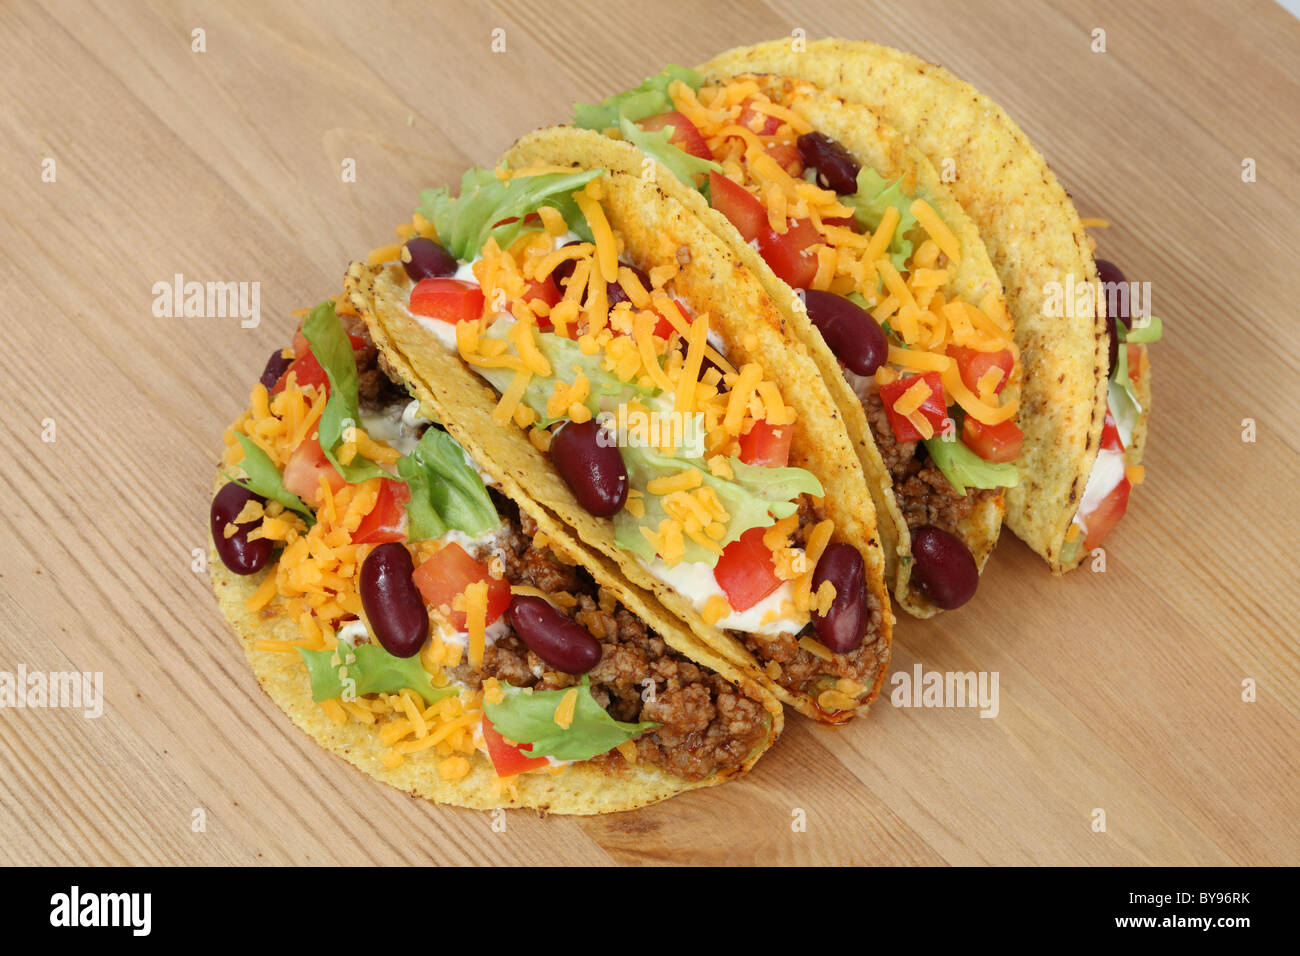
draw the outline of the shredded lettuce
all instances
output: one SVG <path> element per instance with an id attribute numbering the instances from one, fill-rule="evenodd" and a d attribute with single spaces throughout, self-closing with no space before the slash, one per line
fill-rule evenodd
<path id="1" fill-rule="evenodd" d="M 463 174 L 459 195 L 453 198 L 446 187 L 421 191 L 418 212 L 433 224 L 444 247 L 459 260 L 471 261 L 492 237 L 503 248 L 509 246 L 524 229 L 524 217 L 544 205 L 556 207 L 570 228 L 583 239 L 591 240 L 590 231 L 571 194 L 602 174 L 602 169 L 587 170 L 570 174 L 556 173 L 500 179 L 490 170 L 474 167 Z"/>
<path id="2" fill-rule="evenodd" d="M 913 252 L 913 242 L 906 236 L 918 223 L 909 209 L 915 197 L 909 197 L 902 190 L 902 177 L 891 183 L 870 167 L 862 166 L 857 178 L 857 192 L 852 195 L 841 196 L 840 201 L 854 208 L 854 215 L 859 224 L 873 232 L 879 227 L 887 208 L 892 206 L 898 210 L 901 219 L 895 229 L 888 249 L 892 263 L 897 270 L 902 271 Z"/>
<path id="3" fill-rule="evenodd" d="M 621 744 L 659 726 L 653 722 L 628 723 L 615 720 L 591 697 L 589 679 L 585 676 L 577 687 L 578 693 L 573 718 L 567 729 L 555 723 L 555 712 L 561 701 L 571 688 L 542 691 L 500 684 L 505 699 L 495 704 L 484 701 L 484 712 L 496 730 L 505 737 L 518 743 L 530 745 L 523 751 L 529 756 L 548 756 L 560 760 L 584 761 L 607 752 Z"/>
<path id="4" fill-rule="evenodd" d="M 248 477 L 244 479 L 230 478 L 234 482 L 267 499 L 278 501 L 287 508 L 302 515 L 309 526 L 315 522 L 315 517 L 309 507 L 297 496 L 285 488 L 282 475 L 265 452 L 247 436 L 236 432 L 236 437 L 244 451 L 244 459 L 238 463 Z"/>
<path id="5" fill-rule="evenodd" d="M 551 332 L 538 332 L 534 337 L 539 349 L 551 365 L 553 374 L 549 377 L 533 375 L 520 400 L 539 416 L 539 427 L 546 428 L 560 419 L 547 415 L 547 401 L 553 393 L 557 380 L 572 384 L 578 373 L 584 374 L 591 386 L 586 404 L 594 417 L 603 409 L 613 408 L 636 397 L 650 395 L 654 391 L 622 380 L 602 367 L 604 359 L 601 353 L 586 355 L 575 341 Z M 489 381 L 498 392 L 504 392 L 515 373 L 508 368 L 476 368 L 478 373 Z M 504 338 L 512 322 L 498 321 L 487 331 L 487 337 Z"/>
<path id="6" fill-rule="evenodd" d="M 298 649 L 307 667 L 311 684 L 313 700 L 319 702 L 337 698 L 354 699 L 370 693 L 397 693 L 406 688 L 414 690 L 429 704 L 459 694 L 457 686 L 435 687 L 418 654 L 408 658 L 398 658 L 374 643 L 354 647 L 345 640 L 340 640 L 334 650 L 318 650 Z M 340 668 L 346 667 L 346 678 L 339 678 Z"/>
<path id="7" fill-rule="evenodd" d="M 608 97 L 599 104 L 575 103 L 573 113 L 575 127 L 599 131 L 611 128 L 619 128 L 623 119 L 634 122 L 674 110 L 668 89 L 672 82 L 680 80 L 693 90 L 698 90 L 704 81 L 702 75 L 693 70 L 670 63 L 662 72 L 647 79 L 636 87 Z"/>
<path id="8" fill-rule="evenodd" d="M 1121 342 L 1142 343 L 1152 343 L 1161 339 L 1163 330 L 1161 318 L 1153 315 L 1149 317 L 1141 326 L 1135 318 L 1132 329 L 1125 329 L 1122 323 L 1117 321 L 1117 328 Z"/>
<path id="9" fill-rule="evenodd" d="M 318 425 L 319 442 L 326 457 L 348 483 L 358 483 L 374 477 L 386 477 L 387 473 L 376 464 L 359 456 L 346 465 L 337 459 L 335 452 L 347 429 L 359 425 L 358 380 L 355 357 L 351 342 L 335 312 L 333 301 L 327 300 L 311 310 L 303 322 L 302 331 L 316 359 L 326 373 L 330 383 L 330 395 Z"/>
<path id="10" fill-rule="evenodd" d="M 656 449 L 628 445 L 620 448 L 632 488 L 644 489 L 651 479 L 676 474 L 689 467 L 700 471 L 703 485 L 712 488 L 730 516 L 727 534 L 718 544 L 724 547 L 753 527 L 766 527 L 798 510 L 794 499 L 805 493 L 820 497 L 824 493 L 818 479 L 807 470 L 791 467 L 776 468 L 747 465 L 735 457 L 727 459 L 736 476 L 731 480 L 712 475 L 703 461 L 667 456 Z M 656 528 L 668 515 L 659 496 L 645 495 L 642 499 L 645 510 L 643 518 L 635 518 L 625 508 L 614 516 L 616 544 L 649 562 L 655 558 L 655 548 L 640 532 L 641 526 Z M 683 560 L 716 566 L 719 555 L 686 537 Z"/>
<path id="11" fill-rule="evenodd" d="M 958 492 L 965 495 L 968 487 L 986 489 L 1005 487 L 1009 488 L 1019 485 L 1020 476 L 1015 463 L 992 463 L 981 458 L 961 441 L 956 439 L 949 441 L 937 436 L 924 442 L 931 459 Z"/>
<path id="12" fill-rule="evenodd" d="M 722 166 L 711 159 L 703 159 L 687 152 L 670 142 L 675 130 L 671 124 L 656 131 L 644 130 L 626 118 L 622 118 L 619 125 L 625 140 L 669 170 L 677 180 L 686 185 L 695 185 L 698 179 L 711 171 L 721 172 Z"/>
<path id="13" fill-rule="evenodd" d="M 409 485 L 411 496 L 407 506 L 409 540 L 416 541 L 438 538 L 451 528 L 476 536 L 497 527 L 501 519 L 479 475 L 470 464 L 462 447 L 443 430 L 431 426 L 424 432 L 414 450 L 397 462 L 398 475 Z"/>

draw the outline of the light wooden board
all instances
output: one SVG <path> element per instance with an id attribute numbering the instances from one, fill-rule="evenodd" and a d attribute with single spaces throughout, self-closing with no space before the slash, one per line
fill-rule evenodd
<path id="1" fill-rule="evenodd" d="M 99 720 L 60 710 L 0 710 L 0 863 L 997 863 L 1300 863 L 1297 517 L 1300 240 L 1300 24 L 1271 2 L 974 4 L 761 2 L 628 4 L 70 3 L 0 5 L 0 250 L 3 485 L 0 527 L 0 669 L 102 671 L 108 706 Z M 1056 580 L 1020 542 L 1004 538 L 973 606 L 928 622 L 899 623 L 894 668 L 999 673 L 1000 714 L 877 705 L 868 718 L 833 731 L 792 716 L 786 736 L 746 780 L 631 814 L 581 821 L 516 813 L 495 833 L 487 815 L 428 806 L 373 783 L 299 734 L 259 691 L 190 556 L 205 545 L 207 491 L 221 435 L 270 351 L 288 340 L 291 310 L 333 292 L 349 258 L 390 239 L 421 187 L 452 181 L 469 162 L 489 162 L 522 131 L 564 117 L 571 100 L 601 98 L 672 61 L 695 64 L 730 46 L 801 30 L 888 42 L 944 64 L 1002 102 L 1043 149 L 1085 213 L 1112 219 L 1100 247 L 1135 279 L 1150 280 L 1168 335 L 1154 350 L 1156 408 L 1145 483 L 1110 546 L 1108 570 Z M 242 330 L 236 320 L 154 318 L 152 285 L 178 273 L 190 279 L 261 282 L 261 327 Z M 1092 28 L 1107 29 L 1108 53 L 1090 52 Z M 206 29 L 206 53 L 191 53 L 192 28 Z M 1241 182 L 1244 157 L 1257 161 L 1258 182 Z M 56 160 L 56 182 L 41 182 L 43 158 Z M 356 160 L 357 182 L 341 182 L 341 163 Z M 1257 422 L 1257 442 L 1242 442 L 1244 418 Z M 1258 700 L 1241 700 L 1246 678 L 1257 682 Z M 1093 831 L 1093 809 L 1106 811 L 1106 832 Z"/>

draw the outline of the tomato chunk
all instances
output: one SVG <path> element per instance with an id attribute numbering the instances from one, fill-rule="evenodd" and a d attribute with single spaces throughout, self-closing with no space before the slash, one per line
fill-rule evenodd
<path id="1" fill-rule="evenodd" d="M 698 129 L 685 115 L 678 111 L 671 111 L 641 120 L 638 124 L 642 129 L 649 131 L 658 131 L 670 125 L 675 128 L 668 141 L 694 157 L 708 160 L 713 158 L 705 139 Z"/>
<path id="2" fill-rule="evenodd" d="M 755 421 L 750 431 L 740 436 L 740 459 L 747 464 L 772 467 L 783 467 L 788 464 L 790 447 L 795 425 L 773 426 L 762 420 Z"/>
<path id="3" fill-rule="evenodd" d="M 1089 513 L 1082 517 L 1087 526 L 1087 532 L 1084 542 L 1085 549 L 1090 550 L 1100 545 L 1105 538 L 1125 514 L 1132 484 L 1125 476 L 1108 495 Z"/>
<path id="4" fill-rule="evenodd" d="M 796 145 L 790 141 L 786 143 L 774 143 L 766 147 L 766 151 L 787 173 L 796 178 L 801 178 L 804 170 L 803 160 Z"/>
<path id="5" fill-rule="evenodd" d="M 1014 422 L 1010 420 L 993 425 L 985 425 L 969 415 L 965 420 L 962 432 L 962 441 L 982 459 L 995 463 L 1004 463 L 1013 462 L 1019 456 L 1023 442 L 1023 433 Z"/>
<path id="6" fill-rule="evenodd" d="M 1117 422 L 1109 406 L 1106 411 L 1100 445 L 1101 450 L 1123 452 L 1125 448 L 1118 430 Z"/>
<path id="7" fill-rule="evenodd" d="M 920 440 L 924 437 L 908 417 L 898 414 L 894 408 L 895 403 L 918 379 L 924 380 L 930 388 L 930 394 L 917 410 L 930 424 L 936 436 L 942 431 L 947 414 L 946 403 L 940 372 L 926 372 L 922 374 L 899 379 L 879 387 L 879 393 L 897 439 L 901 442 Z"/>
<path id="8" fill-rule="evenodd" d="M 498 777 L 506 777 L 547 765 L 549 761 L 544 757 L 526 757 L 522 745 L 507 743 L 503 736 L 497 731 L 489 719 L 484 715 L 481 724 L 484 740 Z"/>
<path id="9" fill-rule="evenodd" d="M 332 492 L 337 492 L 346 484 L 345 480 L 327 459 L 317 437 L 313 435 L 304 439 L 293 452 L 286 466 L 283 479 L 286 489 L 295 494 L 315 510 L 321 506 L 320 479 L 324 475 Z"/>
<path id="10" fill-rule="evenodd" d="M 504 613 L 511 600 L 510 585 L 506 580 L 490 577 L 487 565 L 474 559 L 459 544 L 449 543 L 417 567 L 413 574 L 413 580 L 427 603 L 435 608 L 449 608 L 448 622 L 458 631 L 466 631 L 467 619 L 464 610 L 451 610 L 454 599 L 464 593 L 467 586 L 479 581 L 487 581 L 488 585 L 486 623 L 490 625 Z"/>
<path id="11" fill-rule="evenodd" d="M 961 377 L 965 385 L 974 394 L 979 395 L 978 383 L 990 368 L 999 368 L 1003 374 L 994 389 L 994 394 L 1000 394 L 1009 380 L 1014 368 L 1014 357 L 1009 349 L 992 352 L 983 352 L 972 348 L 957 346 L 950 346 L 946 353 L 957 362 Z"/>
<path id="12" fill-rule="evenodd" d="M 778 277 L 795 289 L 805 289 L 810 286 L 817 272 L 818 260 L 809 247 L 824 240 L 809 220 L 793 220 L 785 233 L 779 233 L 769 227 L 760 232 L 757 238 L 759 252 Z M 766 222 L 766 210 L 763 217 Z"/>
<path id="13" fill-rule="evenodd" d="M 410 487 L 404 482 L 396 479 L 380 478 L 380 490 L 373 508 L 362 520 L 356 531 L 351 535 L 353 544 L 374 544 L 405 541 L 407 532 L 407 517 L 406 506 L 410 499 Z"/>
<path id="14" fill-rule="evenodd" d="M 769 136 L 775 134 L 780 126 L 780 120 L 776 117 L 754 109 L 751 98 L 742 102 L 742 109 L 737 121 L 738 125 L 755 132 L 761 136 Z"/>
<path id="15" fill-rule="evenodd" d="M 727 218 L 747 242 L 753 241 L 768 228 L 766 210 L 761 201 L 750 193 L 745 188 L 719 173 L 710 173 L 710 205 Z"/>
<path id="16" fill-rule="evenodd" d="M 409 308 L 412 313 L 453 323 L 476 320 L 482 315 L 485 299 L 481 288 L 478 284 L 454 278 L 427 278 L 422 280 L 412 289 Z"/>
<path id="17" fill-rule="evenodd" d="M 776 575 L 773 554 L 762 541 L 765 528 L 752 528 L 725 547 L 714 570 L 715 579 L 735 611 L 742 612 L 750 608 L 777 589 L 782 582 Z"/>

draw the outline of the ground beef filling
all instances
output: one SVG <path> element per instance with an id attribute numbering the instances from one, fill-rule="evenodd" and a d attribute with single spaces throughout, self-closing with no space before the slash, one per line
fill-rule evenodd
<path id="1" fill-rule="evenodd" d="M 688 780 L 701 780 L 719 772 L 737 770 L 766 737 L 770 718 L 763 706 L 716 673 L 700 667 L 672 649 L 641 620 L 619 604 L 613 593 L 597 585 L 586 570 L 560 563 L 548 548 L 533 547 L 537 524 L 508 498 L 489 490 L 505 525 L 492 550 L 502 559 L 509 583 L 535 587 L 547 593 L 568 592 L 578 602 L 567 612 L 602 643 L 602 660 L 588 673 L 593 697 L 616 719 L 627 722 L 652 721 L 661 725 L 636 739 L 637 758 Z M 482 667 L 474 670 L 465 662 L 449 672 L 452 678 L 477 689 L 488 676 L 516 686 L 550 690 L 578 684 L 581 677 L 552 670 L 509 630 L 485 649 Z M 387 363 L 377 354 L 362 320 L 342 316 L 345 328 L 365 343 L 356 350 L 360 404 L 370 412 L 410 398 L 390 379 Z M 593 758 L 592 763 L 614 771 L 627 764 L 618 750 Z"/>
<path id="2" fill-rule="evenodd" d="M 698 666 L 667 646 L 664 640 L 619 603 L 611 592 L 597 584 L 586 570 L 559 563 L 549 549 L 533 547 L 536 524 L 507 499 L 493 491 L 493 499 L 506 522 L 491 551 L 503 559 L 506 579 L 513 584 L 532 586 L 549 593 L 568 592 L 577 602 L 567 613 L 602 643 L 602 659 L 588 674 L 594 699 L 618 721 L 653 721 L 662 725 L 636 739 L 638 761 L 646 761 L 685 779 L 696 780 L 739 768 L 766 736 L 769 717 L 760 703 L 744 695 L 725 678 Z M 474 670 L 465 662 L 449 673 L 455 679 L 476 688 L 489 675 L 515 686 L 551 690 L 578 684 L 581 677 L 552 670 L 510 631 L 486 647 L 481 668 Z M 620 751 L 612 751 L 591 761 L 612 770 L 626 763 Z"/>
<path id="3" fill-rule="evenodd" d="M 839 678 L 847 678 L 867 689 L 874 685 L 876 677 L 887 662 L 887 649 L 879 637 L 882 624 L 882 608 L 878 597 L 868 589 L 868 618 L 863 642 L 847 654 L 832 654 L 828 660 L 806 649 L 798 640 L 803 635 L 817 637 L 811 622 L 798 633 L 791 632 L 768 635 L 729 630 L 764 666 L 769 677 L 794 694 L 817 696 L 824 690 L 832 688 Z M 798 527 L 791 537 L 793 546 L 804 547 L 807 532 L 820 520 L 807 498 L 800 502 Z"/>
<path id="4" fill-rule="evenodd" d="M 965 495 L 959 493 L 928 457 L 924 444 L 918 441 L 901 442 L 896 437 L 878 393 L 872 393 L 864 399 L 863 406 L 878 449 L 893 482 L 895 496 L 909 529 L 913 530 L 924 525 L 932 525 L 956 535 L 960 524 L 983 502 L 999 493 L 999 489 L 972 489 Z"/>

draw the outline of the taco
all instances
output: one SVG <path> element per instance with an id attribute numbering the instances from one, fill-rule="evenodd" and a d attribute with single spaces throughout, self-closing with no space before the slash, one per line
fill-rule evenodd
<path id="1" fill-rule="evenodd" d="M 1016 422 L 1021 373 L 1017 348 L 997 277 L 976 230 L 948 192 L 931 163 L 870 111 L 829 95 L 808 83 L 775 75 L 742 74 L 711 79 L 671 66 L 636 88 L 574 109 L 574 123 L 625 141 L 610 151 L 628 165 L 653 158 L 666 190 L 696 211 L 761 281 L 818 363 L 876 494 L 895 597 L 910 612 L 923 617 L 962 605 L 972 597 L 1001 527 L 1005 490 L 1017 486 L 1021 433 Z"/>
<path id="2" fill-rule="evenodd" d="M 236 630 L 259 682 L 280 708 L 324 747 L 386 783 L 434 801 L 475 808 L 532 807 L 558 813 L 588 814 L 625 810 L 734 777 L 749 769 L 783 729 L 782 707 L 770 693 L 709 648 L 578 541 L 507 474 L 495 479 L 427 413 L 433 402 L 429 386 L 339 298 L 308 312 L 290 350 L 274 353 L 244 412 L 225 434 L 226 448 L 211 508 L 212 578 L 221 609 Z"/>
<path id="3" fill-rule="evenodd" d="M 430 406 L 453 436 L 492 471 L 512 478 L 596 553 L 615 564 L 632 587 L 650 592 L 717 653 L 809 716 L 838 723 L 873 700 L 886 673 L 893 620 L 883 580 L 883 558 L 862 470 L 816 367 L 757 282 L 693 214 L 650 182 L 601 168 L 611 142 L 584 131 L 552 130 L 556 163 L 467 172 L 456 199 L 445 189 L 425 191 L 405 244 L 377 251 L 349 271 L 348 287 L 367 322 L 431 389 Z"/>
<path id="4" fill-rule="evenodd" d="M 1059 573 L 1072 569 L 1100 543 L 1125 513 L 1132 484 L 1139 483 L 1151 403 L 1149 344 L 1161 338 L 1162 322 L 1139 305 L 1120 269 L 1094 257 L 1094 244 L 1066 191 L 1016 122 L 1003 109 L 959 78 L 910 54 L 871 43 L 827 39 L 796 52 L 786 40 L 727 51 L 700 69 L 711 78 L 746 72 L 771 72 L 802 78 L 843 99 L 872 108 L 937 164 L 948 163 L 954 175 L 950 189 L 977 227 L 1003 283 L 1025 362 L 1020 423 L 1025 435 L 1020 465 L 1023 481 L 1007 493 L 1007 525 Z"/>

